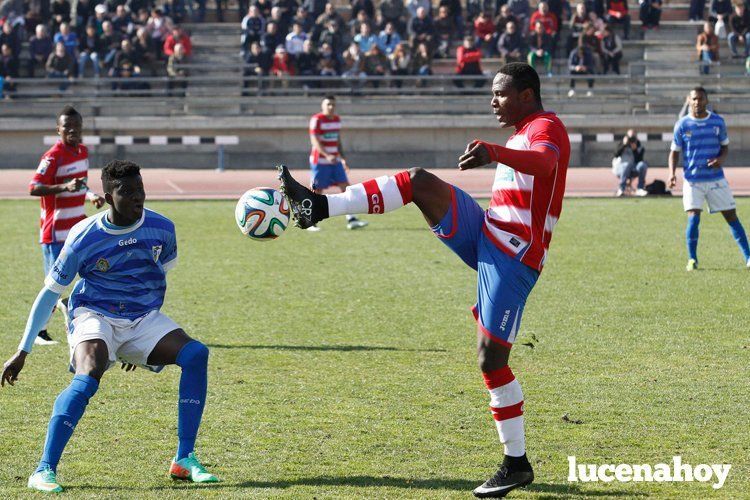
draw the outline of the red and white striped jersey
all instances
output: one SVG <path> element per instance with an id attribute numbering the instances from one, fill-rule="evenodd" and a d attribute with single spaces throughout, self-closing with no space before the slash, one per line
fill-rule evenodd
<path id="1" fill-rule="evenodd" d="M 338 115 L 328 116 L 322 113 L 318 113 L 311 118 L 309 126 L 309 133 L 318 137 L 327 153 L 333 154 L 338 157 L 339 153 L 338 145 L 341 126 L 341 122 Z M 310 155 L 310 164 L 331 165 L 335 163 L 327 160 L 315 146 L 313 146 Z"/>
<path id="2" fill-rule="evenodd" d="M 516 125 L 515 133 L 507 140 L 506 148 L 524 151 L 542 145 L 556 152 L 557 161 L 551 174 L 547 177 L 530 175 L 519 172 L 503 164 L 498 163 L 492 190 L 493 194 L 490 205 L 485 214 L 484 232 L 499 249 L 512 256 L 521 255 L 520 261 L 528 266 L 541 271 L 546 257 L 553 230 L 561 212 L 570 153 L 569 137 L 564 125 L 553 112 L 539 112 L 528 117 Z"/>
<path id="3" fill-rule="evenodd" d="M 40 243 L 63 243 L 70 229 L 78 222 L 86 218 L 84 207 L 87 189 L 85 188 L 75 192 L 65 192 L 41 197 Z M 88 149 L 82 144 L 74 148 L 67 146 L 60 140 L 43 155 L 35 174 L 30 183 L 30 188 L 36 185 L 51 185 L 65 183 L 74 178 L 82 178 L 88 176 Z"/>

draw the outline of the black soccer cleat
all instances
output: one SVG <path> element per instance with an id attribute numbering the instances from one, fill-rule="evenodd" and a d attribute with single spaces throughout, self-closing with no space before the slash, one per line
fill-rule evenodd
<path id="1" fill-rule="evenodd" d="M 287 200 L 292 211 L 292 216 L 296 226 L 305 229 L 314 226 L 322 220 L 328 218 L 328 202 L 325 196 L 320 194 L 315 193 L 295 180 L 291 175 L 288 169 L 285 165 L 277 165 L 279 173 L 278 177 L 281 183 L 280 190 Z"/>
<path id="2" fill-rule="evenodd" d="M 494 475 L 480 486 L 473 490 L 474 496 L 480 498 L 503 498 L 511 491 L 515 489 L 524 487 L 532 483 L 534 479 L 534 475 L 530 465 L 527 467 L 510 467 L 503 463 Z"/>

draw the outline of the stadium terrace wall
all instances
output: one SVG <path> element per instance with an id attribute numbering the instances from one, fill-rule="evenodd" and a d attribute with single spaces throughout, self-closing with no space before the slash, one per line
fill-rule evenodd
<path id="1" fill-rule="evenodd" d="M 147 167 L 176 168 L 216 168 L 220 138 L 237 137 L 237 144 L 223 144 L 224 166 L 230 169 L 263 169 L 281 162 L 297 166 L 307 165 L 309 146 L 306 116 L 248 117 L 220 118 L 198 117 L 163 118 L 122 118 L 102 117 L 84 118 L 84 136 L 99 137 L 98 143 L 90 146 L 92 167 L 100 167 L 112 158 L 128 158 Z M 431 115 L 409 116 L 344 116 L 343 143 L 351 167 L 453 167 L 468 141 L 477 138 L 503 143 L 510 133 L 507 129 L 499 130 L 492 116 Z M 666 165 L 670 135 L 676 117 L 672 115 L 622 116 L 599 115 L 595 116 L 562 115 L 572 139 L 571 167 L 598 167 L 609 166 L 616 143 L 628 127 L 637 128 L 645 145 L 648 161 L 654 166 Z M 55 133 L 52 119 L 0 119 L 0 168 L 34 168 L 46 146 L 43 139 Z M 750 166 L 750 117 L 743 115 L 726 116 L 731 141 L 729 165 Z M 148 140 L 154 136 L 168 139 Z"/>

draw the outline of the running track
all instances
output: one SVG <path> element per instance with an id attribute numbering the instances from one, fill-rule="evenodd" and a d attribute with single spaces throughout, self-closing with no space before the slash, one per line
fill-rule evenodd
<path id="1" fill-rule="evenodd" d="M 275 170 L 230 170 L 226 171 L 178 169 L 143 169 L 142 174 L 149 199 L 175 200 L 188 199 L 233 199 L 238 197 L 247 189 L 258 186 L 278 186 Z M 608 168 L 575 168 L 569 170 L 566 187 L 566 195 L 577 197 L 612 197 L 616 188 L 617 180 Z M 462 172 L 455 169 L 435 169 L 435 173 L 443 179 L 456 185 L 476 197 L 489 197 L 495 169 L 485 168 Z M 28 199 L 28 183 L 33 174 L 32 170 L 14 170 L 0 170 L 0 199 Z M 725 172 L 735 195 L 750 195 L 750 168 L 726 168 Z M 350 180 L 354 183 L 382 175 L 395 173 L 396 169 L 352 169 L 350 173 Z M 95 192 L 101 193 L 100 172 L 92 169 L 89 173 L 89 184 Z M 648 173 L 648 182 L 657 179 L 667 180 L 667 168 L 651 168 Z M 309 174 L 307 169 L 292 171 L 297 179 L 304 183 L 309 182 Z M 681 194 L 678 180 L 678 187 L 673 193 Z"/>

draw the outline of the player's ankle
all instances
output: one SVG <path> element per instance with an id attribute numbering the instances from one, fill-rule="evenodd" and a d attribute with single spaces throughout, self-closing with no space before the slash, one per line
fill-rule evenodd
<path id="1" fill-rule="evenodd" d="M 515 470 L 531 470 L 532 468 L 530 463 L 527 458 L 526 454 L 517 457 L 505 455 L 503 460 L 503 464 L 509 468 Z"/>

